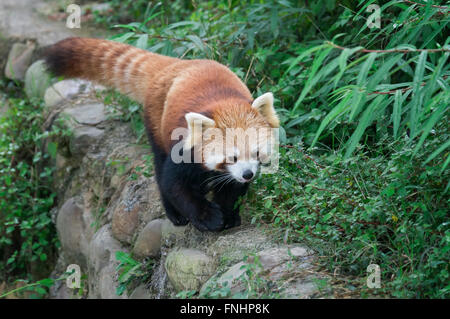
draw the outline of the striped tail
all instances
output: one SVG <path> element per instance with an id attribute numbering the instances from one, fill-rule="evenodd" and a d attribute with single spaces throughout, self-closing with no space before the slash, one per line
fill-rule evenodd
<path id="1" fill-rule="evenodd" d="M 82 78 L 100 83 L 117 89 L 122 93 L 127 95 L 139 102 L 144 103 L 147 85 L 155 73 L 167 66 L 179 60 L 177 59 L 156 54 L 124 44 L 107 40 L 72 37 L 63 40 L 49 47 L 45 53 L 45 61 L 50 72 L 57 76 L 63 76 L 69 78 Z"/>

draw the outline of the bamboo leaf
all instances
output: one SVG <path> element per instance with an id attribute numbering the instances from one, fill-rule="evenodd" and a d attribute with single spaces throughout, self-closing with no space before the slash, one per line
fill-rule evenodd
<path id="1" fill-rule="evenodd" d="M 430 161 L 433 159 L 447 148 L 450 147 L 450 140 L 447 141 L 447 142 L 442 145 L 430 155 L 424 163 L 423 165 L 425 165 Z"/>
<path id="2" fill-rule="evenodd" d="M 394 65 L 402 58 L 402 54 L 397 54 L 390 58 L 381 65 L 381 66 L 370 79 L 367 85 L 367 90 L 369 91 L 373 90 L 373 89 L 377 84 L 388 76 L 389 76 L 389 72 Z"/>
<path id="3" fill-rule="evenodd" d="M 310 74 L 303 90 L 302 91 L 300 96 L 294 105 L 293 110 L 295 111 L 309 92 L 313 86 L 318 80 L 320 78 L 315 78 L 316 73 L 320 66 L 322 66 L 323 60 L 327 57 L 329 53 L 332 49 L 332 47 L 328 47 L 320 53 L 318 57 L 315 58 L 310 71 Z"/>
<path id="4" fill-rule="evenodd" d="M 288 74 L 290 70 L 296 66 L 303 58 L 317 51 L 330 46 L 327 44 L 322 44 L 324 45 L 316 46 L 310 48 L 305 51 L 300 55 L 292 61 L 292 62 L 284 74 Z"/>
<path id="5" fill-rule="evenodd" d="M 402 94 L 400 90 L 396 90 L 394 99 L 393 118 L 393 133 L 395 140 L 398 136 L 401 118 L 402 104 L 403 101 L 402 98 Z"/>
<path id="6" fill-rule="evenodd" d="M 338 116 L 345 112 L 350 106 L 348 103 L 351 97 L 351 94 L 348 94 L 348 95 L 344 97 L 342 101 L 327 114 L 327 115 L 321 123 L 319 128 L 316 133 L 315 137 L 311 145 L 312 148 L 316 143 L 320 135 L 327 125 Z"/>
<path id="7" fill-rule="evenodd" d="M 338 59 L 340 71 L 339 72 L 335 77 L 334 82 L 334 87 L 336 87 L 338 82 L 344 73 L 346 69 L 347 65 L 347 61 L 350 56 L 361 49 L 363 47 L 357 46 L 359 47 L 352 48 L 348 48 L 344 49 Z"/>
<path id="8" fill-rule="evenodd" d="M 147 48 L 148 40 L 148 34 L 144 34 L 140 35 L 136 42 L 136 47 L 145 50 Z"/>
<path id="9" fill-rule="evenodd" d="M 412 158 L 413 157 L 417 154 L 417 153 L 420 148 L 423 144 L 426 138 L 429 134 L 434 125 L 442 118 L 442 115 L 445 111 L 448 106 L 443 103 L 441 103 L 437 109 L 433 112 L 433 114 L 428 120 L 425 125 L 423 129 L 423 132 L 418 143 L 413 152 Z"/>
<path id="10" fill-rule="evenodd" d="M 450 154 L 448 154 L 446 160 L 443 165 L 440 172 L 442 174 L 443 172 L 450 162 Z M 450 184 L 450 180 L 449 179 L 449 184 L 447 185 L 446 190 L 447 190 Z"/>
<path id="11" fill-rule="evenodd" d="M 368 73 L 374 62 L 377 56 L 377 53 L 370 53 L 367 59 L 362 66 L 358 74 L 357 81 L 357 86 L 361 89 L 357 90 L 355 88 L 355 95 L 354 99 L 352 103 L 352 110 L 349 117 L 349 121 L 353 121 L 357 114 L 359 114 L 362 105 L 363 97 L 364 93 L 362 92 L 364 88 Z"/>
<path id="12" fill-rule="evenodd" d="M 423 80 L 425 65 L 427 55 L 427 51 L 422 51 L 420 55 L 417 63 L 413 81 L 413 96 L 412 107 L 410 111 L 410 122 L 409 120 L 411 138 L 414 138 L 416 135 L 418 123 L 418 115 L 420 111 L 423 99 L 423 95 L 421 91 L 421 84 Z"/>
<path id="13" fill-rule="evenodd" d="M 362 116 L 356 129 L 350 138 L 347 144 L 346 148 L 346 152 L 344 158 L 348 159 L 353 152 L 361 138 L 366 129 L 373 121 L 375 114 L 375 109 L 381 109 L 387 106 L 389 100 L 385 98 L 386 97 L 382 95 L 378 95 L 367 108 L 364 112 Z"/>
<path id="14" fill-rule="evenodd" d="M 426 93 L 425 97 L 425 101 L 428 101 L 433 93 L 434 93 L 437 81 L 440 75 L 442 69 L 450 54 L 449 52 L 446 52 L 439 60 L 438 64 L 434 70 L 430 80 L 428 82 L 425 89 Z"/>

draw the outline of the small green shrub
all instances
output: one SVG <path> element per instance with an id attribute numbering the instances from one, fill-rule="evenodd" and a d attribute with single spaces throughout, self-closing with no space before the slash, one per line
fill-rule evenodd
<path id="1" fill-rule="evenodd" d="M 116 251 L 116 259 L 120 262 L 116 268 L 119 275 L 118 280 L 119 284 L 116 290 L 116 294 L 119 296 L 126 292 L 131 292 L 138 284 L 147 282 L 151 277 L 154 263 L 152 259 L 147 260 L 143 262 L 140 262 L 132 258 L 130 254 L 120 251 Z"/>
<path id="2" fill-rule="evenodd" d="M 312 155 L 300 146 L 285 146 L 281 148 L 281 160 L 279 173 L 261 177 L 246 202 L 245 208 L 253 223 L 269 223 L 283 230 L 280 236 L 289 241 L 306 243 L 322 256 L 322 265 L 332 273 L 338 273 L 360 279 L 356 284 L 360 289 L 365 290 L 366 267 L 370 264 L 379 264 L 382 271 L 382 290 L 370 293 L 383 293 L 391 296 L 420 298 L 427 297 L 448 298 L 450 293 L 449 278 L 450 253 L 449 180 L 449 168 L 442 172 L 441 161 L 436 158 L 425 164 L 425 160 L 436 146 L 450 138 L 446 125 L 442 125 L 435 131 L 436 138 L 426 140 L 423 149 L 428 151 L 418 151 L 415 160 L 410 159 L 415 149 L 400 142 L 390 141 L 387 137 L 376 149 L 390 150 L 389 154 L 380 153 L 376 156 L 369 156 L 360 150 L 347 160 L 338 152 L 330 152 L 320 155 Z"/>
<path id="3" fill-rule="evenodd" d="M 50 216 L 50 211 L 54 204 L 55 194 L 52 189 L 52 174 L 51 157 L 56 155 L 57 144 L 52 138 L 66 133 L 55 124 L 51 132 L 43 130 L 44 119 L 42 115 L 42 110 L 40 102 L 31 102 L 19 94 L 20 90 L 12 94 L 17 96 L 8 98 L 8 110 L 0 116 L 0 262 L 0 281 L 10 279 L 19 276 L 23 276 L 27 279 L 32 279 L 49 273 L 51 263 L 58 243 L 55 229 Z"/>

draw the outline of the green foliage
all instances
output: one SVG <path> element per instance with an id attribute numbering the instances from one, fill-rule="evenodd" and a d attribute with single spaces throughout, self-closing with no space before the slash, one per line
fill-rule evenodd
<path id="1" fill-rule="evenodd" d="M 145 129 L 143 121 L 143 114 L 142 107 L 134 101 L 124 95 L 112 90 L 108 90 L 102 97 L 104 103 L 109 109 L 111 113 L 110 117 L 115 120 L 121 120 L 119 121 L 129 122 L 132 129 L 137 138 L 137 143 L 142 142 L 145 137 Z"/>
<path id="2" fill-rule="evenodd" d="M 52 175 L 53 170 L 48 164 L 56 152 L 57 145 L 51 138 L 65 133 L 56 124 L 51 132 L 42 130 L 44 120 L 40 103 L 30 101 L 20 96 L 10 97 L 7 101 L 9 107 L 4 114 L 0 116 L 0 254 L 0 280 L 25 275 L 31 279 L 34 275 L 39 276 L 50 271 L 48 266 L 55 252 L 57 237 L 50 215 L 50 210 L 54 203 L 55 195 L 51 189 Z"/>
<path id="3" fill-rule="evenodd" d="M 265 278 L 260 272 L 263 271 L 263 267 L 257 255 L 253 254 L 251 262 L 249 259 L 250 256 L 245 256 L 244 261 L 245 264 L 239 268 L 244 271 L 241 276 L 237 277 L 237 282 L 245 287 L 241 292 L 232 295 L 232 298 L 239 299 L 261 299 L 276 298 L 280 297 L 279 294 L 273 291 L 275 286 L 273 282 Z"/>
<path id="4" fill-rule="evenodd" d="M 48 297 L 49 290 L 56 282 L 61 281 L 65 281 L 68 279 L 69 275 L 73 274 L 74 271 L 70 273 L 68 271 L 58 278 L 45 278 L 29 284 L 27 280 L 16 280 L 15 284 L 18 287 L 7 292 L 0 294 L 0 298 L 6 298 L 11 295 L 13 295 L 22 298 L 26 295 L 26 298 L 35 299 L 42 299 Z M 73 288 L 78 290 L 78 296 L 81 297 L 85 292 L 86 280 L 86 276 L 82 276 L 80 283 L 80 288 Z"/>
<path id="5" fill-rule="evenodd" d="M 197 292 L 196 290 L 184 290 L 178 293 L 177 293 L 175 297 L 181 299 L 189 299 L 193 297 L 194 297 Z"/>
<path id="6" fill-rule="evenodd" d="M 33 283 L 27 283 L 27 281 L 19 280 L 15 282 L 19 287 L 9 291 L 0 295 L 0 299 L 5 298 L 11 295 L 22 297 L 26 294 L 29 299 L 40 299 L 46 297 L 48 293 L 48 289 L 53 286 L 56 280 L 46 278 Z"/>
<path id="7" fill-rule="evenodd" d="M 142 262 L 140 262 L 132 258 L 130 254 L 120 251 L 116 251 L 116 259 L 120 262 L 116 269 L 119 274 L 118 279 L 119 284 L 116 290 L 116 294 L 120 296 L 126 291 L 130 292 L 132 289 L 130 288 L 135 288 L 137 284 L 148 281 L 151 276 L 154 263 L 152 259 Z"/>
<path id="8" fill-rule="evenodd" d="M 360 152 L 346 160 L 339 152 L 330 152 L 318 156 L 307 153 L 301 146 L 283 146 L 279 173 L 259 179 L 254 192 L 249 196 L 246 207 L 250 211 L 254 223 L 263 222 L 282 228 L 285 241 L 306 242 L 323 256 L 323 264 L 328 270 L 360 278 L 359 287 L 364 289 L 367 266 L 372 263 L 379 264 L 382 270 L 382 292 L 390 295 L 400 297 L 435 297 L 444 298 L 449 296 L 450 226 L 448 203 L 449 193 L 448 170 L 443 174 L 436 158 L 423 166 L 424 161 L 436 146 L 450 138 L 446 125 L 441 125 L 435 134 L 437 138 L 424 142 L 424 148 L 428 152 L 418 152 L 415 159 L 411 160 L 414 149 L 399 142 L 382 141 L 376 148 L 390 151 L 388 157 L 382 153 L 372 156 Z"/>

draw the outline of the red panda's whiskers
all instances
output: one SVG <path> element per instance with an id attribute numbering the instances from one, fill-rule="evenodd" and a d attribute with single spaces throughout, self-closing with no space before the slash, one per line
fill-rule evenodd
<path id="1" fill-rule="evenodd" d="M 227 173 L 221 173 L 221 174 L 214 176 L 208 178 L 204 180 L 201 184 L 202 185 L 206 183 L 212 183 L 218 179 L 221 178 L 225 177 L 225 176 L 230 174 Z"/>
<path id="2" fill-rule="evenodd" d="M 224 176 L 221 176 L 211 182 L 212 186 L 215 187 L 216 187 L 222 183 L 226 182 L 228 178 L 229 179 L 230 178 L 229 174 L 225 174 Z"/>
<path id="3" fill-rule="evenodd" d="M 234 179 L 231 175 L 228 175 L 223 182 L 222 186 L 221 187 L 220 186 L 219 193 L 221 189 L 226 185 L 235 180 Z"/>

